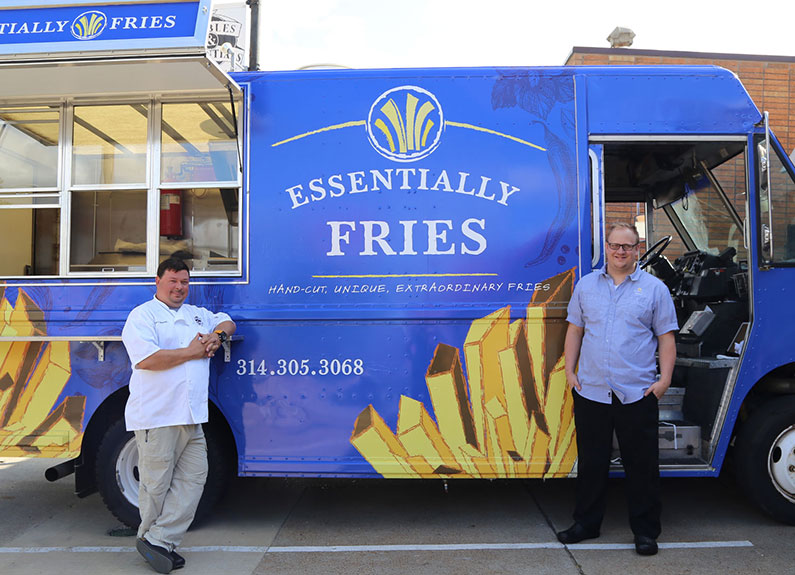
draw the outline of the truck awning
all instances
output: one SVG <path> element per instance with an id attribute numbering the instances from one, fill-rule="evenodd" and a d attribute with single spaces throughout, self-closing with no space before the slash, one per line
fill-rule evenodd
<path id="1" fill-rule="evenodd" d="M 106 0 L 37 0 L 34 6 L 0 6 L 0 104 L 81 97 L 80 98 L 226 92 L 230 89 L 239 94 L 240 88 L 209 57 L 206 47 L 211 0 Z"/>
<path id="2" fill-rule="evenodd" d="M 0 102 L 47 100 L 81 97 L 99 97 L 132 96 L 152 94 L 165 95 L 181 93 L 208 93 L 232 90 L 236 95 L 241 91 L 237 84 L 204 55 L 150 57 L 59 60 L 30 62 L 0 62 Z"/>

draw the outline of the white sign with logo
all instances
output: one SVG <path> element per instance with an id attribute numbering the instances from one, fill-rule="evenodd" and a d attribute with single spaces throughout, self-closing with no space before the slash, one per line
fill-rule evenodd
<path id="1" fill-rule="evenodd" d="M 224 72 L 235 72 L 248 70 L 248 36 L 249 32 L 248 19 L 248 9 L 245 2 L 224 4 L 216 4 L 213 9 L 209 26 L 207 42 L 207 53 L 219 66 Z"/>

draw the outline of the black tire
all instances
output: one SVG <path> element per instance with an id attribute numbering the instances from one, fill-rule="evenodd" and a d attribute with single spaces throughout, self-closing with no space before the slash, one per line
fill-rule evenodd
<path id="1" fill-rule="evenodd" d="M 795 525 L 795 396 L 779 396 L 756 408 L 740 430 L 735 445 L 735 471 L 738 482 L 745 494 L 765 512 L 780 522 Z"/>
<path id="2" fill-rule="evenodd" d="M 137 505 L 138 485 L 137 452 L 133 433 L 127 431 L 122 417 L 109 426 L 102 439 L 96 457 L 96 484 L 104 503 L 114 516 L 127 526 L 135 528 L 140 524 L 140 517 Z M 204 428 L 207 441 L 209 468 L 208 478 L 192 526 L 195 525 L 208 515 L 217 502 L 223 497 L 233 472 L 232 450 L 227 437 L 214 426 L 205 424 Z"/>

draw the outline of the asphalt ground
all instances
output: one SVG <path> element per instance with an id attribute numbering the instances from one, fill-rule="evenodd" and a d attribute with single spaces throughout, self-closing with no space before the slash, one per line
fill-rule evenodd
<path id="1" fill-rule="evenodd" d="M 627 522 L 622 479 L 612 480 L 609 507 L 600 538 L 568 547 L 557 543 L 555 531 L 569 527 L 575 481 L 450 481 L 446 491 L 442 481 L 282 479 L 236 479 L 225 499 L 208 519 L 188 532 L 180 550 L 188 562 L 180 574 L 261 575 L 294 574 L 445 574 L 449 573 L 590 575 L 605 574 L 704 574 L 795 573 L 795 527 L 778 524 L 761 513 L 742 497 L 730 476 L 717 479 L 663 479 L 664 512 L 659 554 L 653 557 L 636 556 Z M 105 508 L 97 494 L 82 500 L 74 497 L 72 477 L 49 484 L 42 473 L 57 460 L 0 459 L 0 575 L 154 574 L 134 549 L 134 540 Z"/>

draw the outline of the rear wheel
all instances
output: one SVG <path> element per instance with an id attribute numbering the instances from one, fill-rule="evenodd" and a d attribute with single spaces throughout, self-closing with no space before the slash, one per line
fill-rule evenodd
<path id="1" fill-rule="evenodd" d="M 795 396 L 782 396 L 769 401 L 756 409 L 740 430 L 736 443 L 736 472 L 738 480 L 748 497 L 774 518 L 782 522 L 795 525 Z"/>
<path id="2" fill-rule="evenodd" d="M 133 432 L 126 431 L 124 419 L 122 418 L 112 424 L 107 430 L 100 444 L 96 458 L 96 484 L 106 506 L 120 522 L 132 527 L 137 527 L 140 522 L 138 507 L 139 476 L 138 471 L 138 453 Z M 193 523 L 195 524 L 202 520 L 224 494 L 232 472 L 232 452 L 228 441 L 224 441 L 224 435 L 214 426 L 205 424 L 204 429 L 207 442 L 209 469 L 207 480 Z"/>

